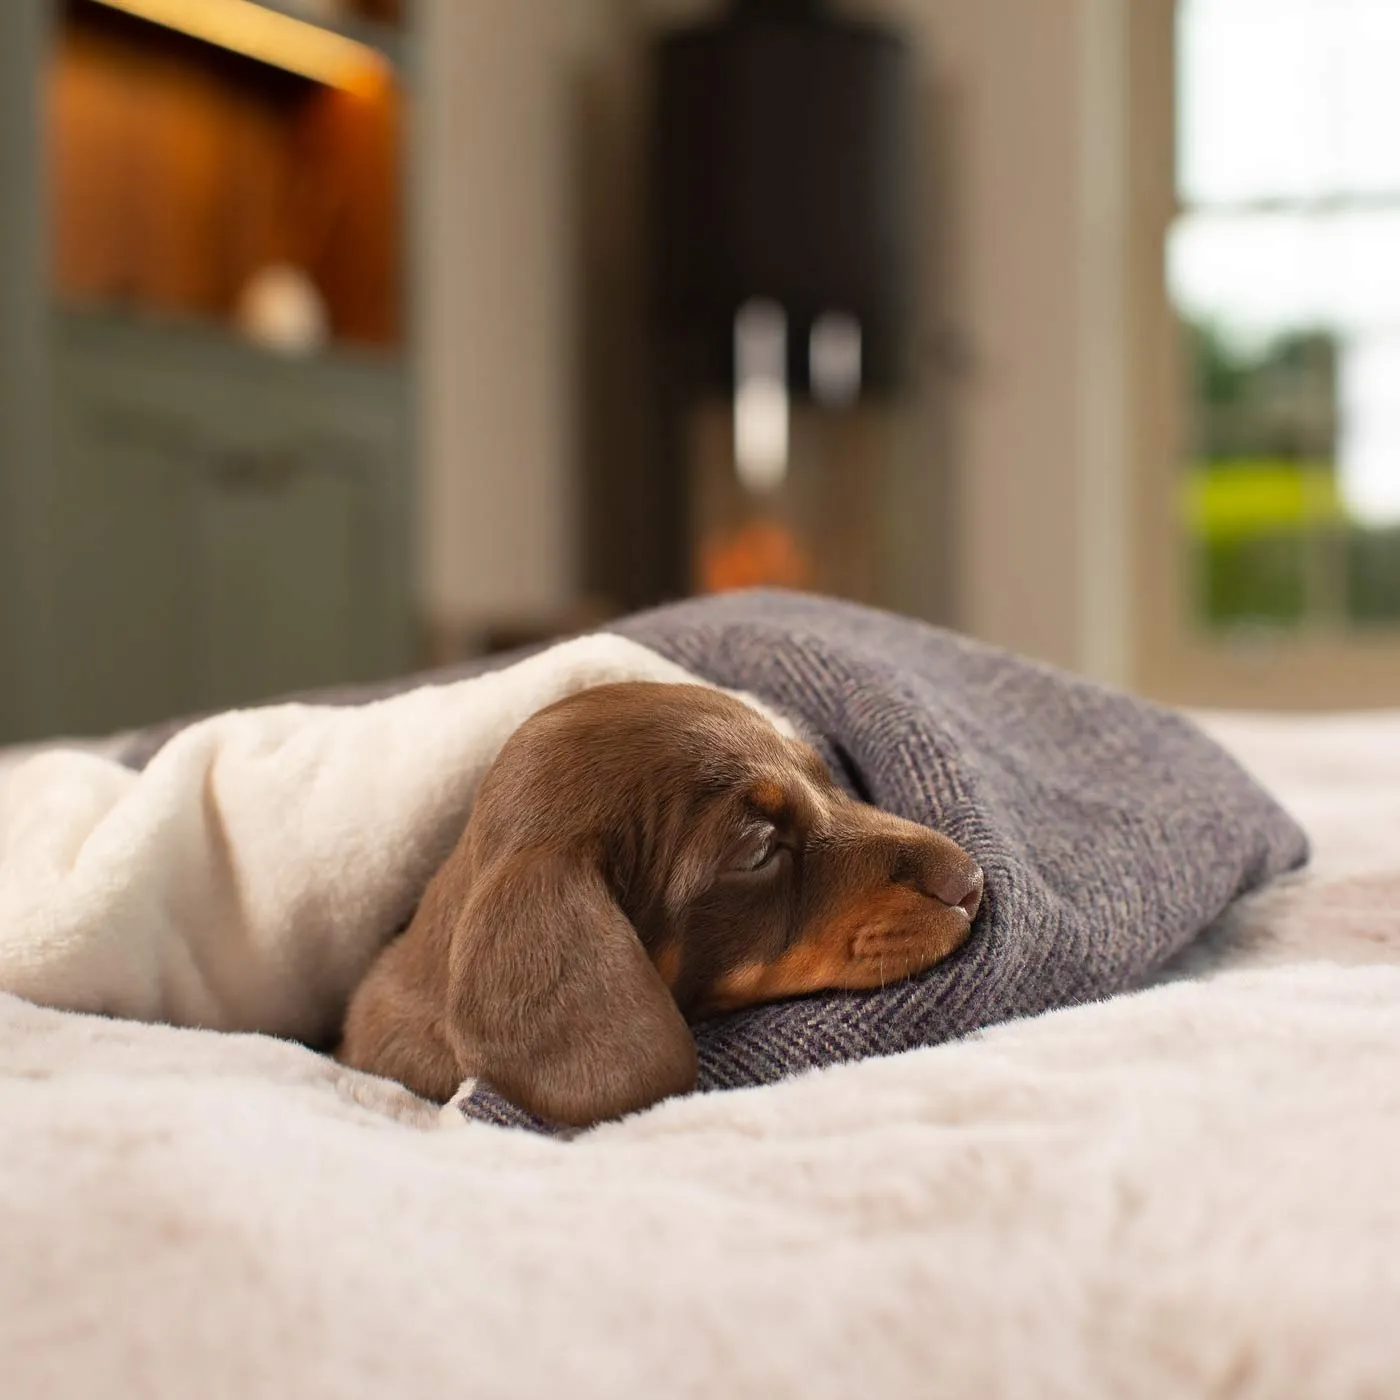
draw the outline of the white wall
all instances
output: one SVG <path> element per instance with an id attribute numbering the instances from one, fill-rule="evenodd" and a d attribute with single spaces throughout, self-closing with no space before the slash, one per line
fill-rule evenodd
<path id="1" fill-rule="evenodd" d="M 420 598 L 431 623 L 448 629 L 559 614 L 576 596 L 579 561 L 575 528 L 579 432 L 573 356 L 576 289 L 572 270 L 574 218 L 567 106 L 569 70 L 594 46 L 612 43 L 619 8 L 609 0 L 421 0 L 416 157 L 418 183 L 417 295 L 421 360 Z"/>
<path id="2" fill-rule="evenodd" d="M 971 373 L 952 398 L 956 447 L 959 558 L 956 569 L 959 626 L 984 639 L 1110 680 L 1126 680 L 1125 463 L 1121 369 L 1125 346 L 1122 291 L 1125 227 L 1121 73 L 1126 60 L 1119 31 L 1124 0 L 866 0 L 862 8 L 905 24 L 919 45 L 928 78 L 943 94 L 937 110 L 952 122 L 945 216 L 951 221 L 950 254 L 955 316 L 972 350 Z"/>

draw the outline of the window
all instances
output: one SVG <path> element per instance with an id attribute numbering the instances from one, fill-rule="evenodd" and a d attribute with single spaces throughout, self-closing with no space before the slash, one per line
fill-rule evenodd
<path id="1" fill-rule="evenodd" d="M 1185 334 L 1185 479 L 1179 485 L 1187 555 L 1177 576 L 1188 626 L 1222 640 L 1264 635 L 1342 637 L 1400 629 L 1400 4 L 1395 0 L 1179 0 L 1176 11 L 1176 214 L 1166 237 L 1168 295 Z"/>

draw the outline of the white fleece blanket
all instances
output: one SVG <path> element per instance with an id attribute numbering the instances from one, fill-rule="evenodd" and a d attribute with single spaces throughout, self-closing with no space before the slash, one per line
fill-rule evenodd
<path id="1" fill-rule="evenodd" d="M 530 714 L 571 693 L 616 679 L 698 683 L 691 674 L 627 639 L 596 634 L 561 644 L 502 671 L 440 687 L 425 687 L 366 706 L 342 709 L 292 704 L 217 715 L 183 730 L 138 774 L 104 753 L 60 748 L 21 763 L 0 786 L 0 989 L 54 1007 L 221 1030 L 265 1032 L 320 1044 L 334 1038 L 350 993 L 376 952 L 409 917 L 427 880 L 457 841 L 481 778 L 511 732 Z"/>
<path id="2" fill-rule="evenodd" d="M 810 1075 L 773 1088 L 680 1100 L 566 1143 L 471 1124 L 282 1041 L 103 1020 L 0 997 L 0 1390 L 7 1396 L 775 1396 L 1352 1397 L 1400 1395 L 1400 714 L 1310 721 L 1213 719 L 1210 726 L 1301 817 L 1316 842 L 1315 866 L 1251 900 L 1148 992 L 995 1029 L 965 1042 Z"/>

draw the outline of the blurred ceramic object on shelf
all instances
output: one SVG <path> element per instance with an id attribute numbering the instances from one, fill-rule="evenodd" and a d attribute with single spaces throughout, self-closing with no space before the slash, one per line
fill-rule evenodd
<path id="1" fill-rule="evenodd" d="M 288 355 L 311 355 L 323 349 L 329 337 L 329 318 L 325 300 L 311 279 L 302 269 L 286 264 L 274 264 L 262 268 L 253 275 L 240 294 L 235 312 L 235 324 L 248 339 L 269 349 Z"/>

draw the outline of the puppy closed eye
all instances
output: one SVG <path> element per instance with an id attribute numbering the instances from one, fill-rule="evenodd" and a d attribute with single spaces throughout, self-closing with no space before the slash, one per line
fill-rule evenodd
<path id="1" fill-rule="evenodd" d="M 741 875 L 760 873 L 772 867 L 787 849 L 779 840 L 776 828 L 769 823 L 749 831 L 735 847 L 726 862 L 725 873 Z"/>

